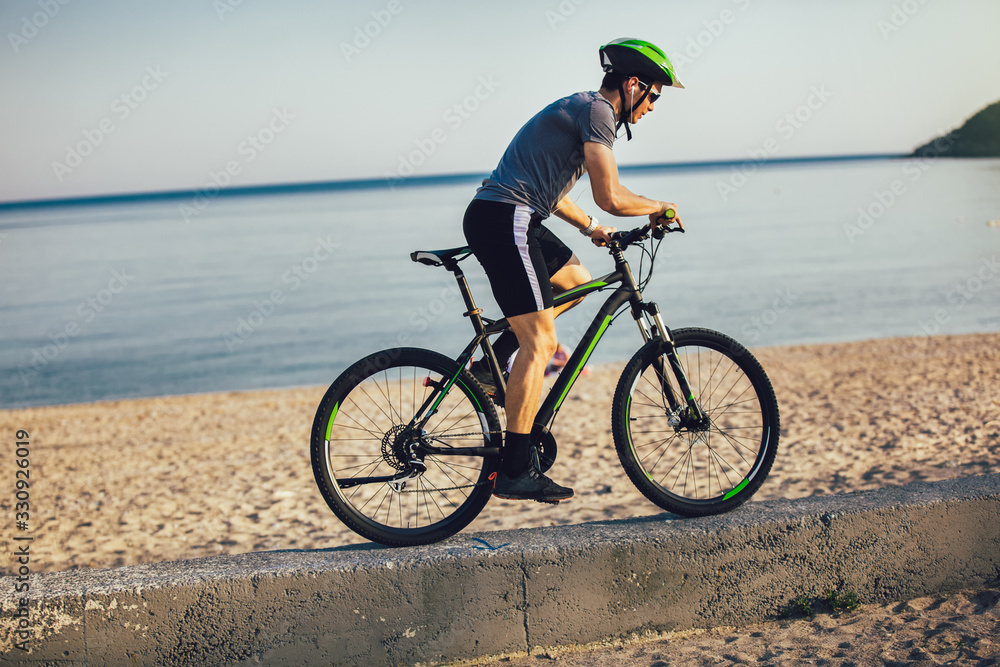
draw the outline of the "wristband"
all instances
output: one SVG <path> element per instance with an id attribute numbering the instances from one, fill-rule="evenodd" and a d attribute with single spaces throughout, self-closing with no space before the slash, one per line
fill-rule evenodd
<path id="1" fill-rule="evenodd" d="M 590 216 L 587 217 L 590 219 L 590 225 L 585 229 L 579 230 L 582 235 L 590 237 L 599 225 L 597 220 Z"/>

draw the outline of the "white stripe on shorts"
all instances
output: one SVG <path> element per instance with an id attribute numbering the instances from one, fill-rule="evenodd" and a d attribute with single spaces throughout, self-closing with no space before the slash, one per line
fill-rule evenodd
<path id="1" fill-rule="evenodd" d="M 544 311 L 544 303 L 535 269 L 530 258 L 527 237 L 531 216 L 534 211 L 529 207 L 522 205 L 516 205 L 513 220 L 514 241 L 517 247 L 536 302 L 537 311 Z"/>

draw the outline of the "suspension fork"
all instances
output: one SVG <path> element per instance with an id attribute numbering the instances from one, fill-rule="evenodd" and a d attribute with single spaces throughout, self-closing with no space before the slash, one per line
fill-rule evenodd
<path id="1" fill-rule="evenodd" d="M 690 418 L 696 421 L 704 420 L 705 415 L 694 396 L 676 353 L 676 348 L 670 331 L 664 323 L 657 305 L 653 302 L 642 303 L 639 308 L 652 322 L 652 328 L 637 316 L 639 327 L 644 339 L 648 342 L 651 337 L 659 339 L 661 353 L 654 358 L 652 364 L 663 393 L 666 397 L 671 410 L 676 412 L 683 402 L 687 404 Z M 677 397 L 672 387 L 666 367 L 663 361 L 665 356 L 683 396 Z"/>

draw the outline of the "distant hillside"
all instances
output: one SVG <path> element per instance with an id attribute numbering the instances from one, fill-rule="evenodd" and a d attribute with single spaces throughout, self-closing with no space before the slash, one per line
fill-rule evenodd
<path id="1" fill-rule="evenodd" d="M 967 120 L 963 126 L 931 141 L 915 150 L 913 155 L 924 157 L 1000 157 L 1000 102 L 996 102 L 980 111 Z"/>

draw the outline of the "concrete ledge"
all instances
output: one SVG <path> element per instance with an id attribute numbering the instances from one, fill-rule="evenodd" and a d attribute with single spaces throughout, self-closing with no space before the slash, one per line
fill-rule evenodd
<path id="1" fill-rule="evenodd" d="M 12 646 L 17 639 L 15 577 L 0 578 L 3 635 L 0 662 L 103 665 L 336 664 L 393 665 L 425 663 L 627 636 L 633 633 L 744 624 L 771 617 L 795 595 L 821 595 L 826 587 L 855 590 L 865 602 L 886 601 L 982 584 L 1000 576 L 1000 474 L 836 496 L 752 503 L 724 516 L 681 520 L 670 515 L 560 527 L 462 535 L 434 546 L 392 550 L 370 545 L 323 550 L 256 553 L 113 569 L 30 576 L 29 610 L 33 629 L 29 654 Z"/>

